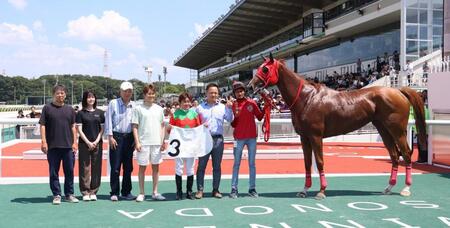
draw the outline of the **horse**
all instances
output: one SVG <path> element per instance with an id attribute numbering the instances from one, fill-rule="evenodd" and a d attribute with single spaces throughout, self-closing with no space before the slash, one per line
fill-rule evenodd
<path id="1" fill-rule="evenodd" d="M 315 157 L 320 179 L 320 189 L 315 198 L 319 200 L 326 198 L 325 191 L 327 184 L 324 170 L 323 147 L 323 138 L 345 134 L 358 129 L 369 123 L 373 124 L 379 133 L 385 146 L 389 153 L 392 165 L 389 183 L 382 194 L 392 194 L 392 188 L 396 185 L 399 162 L 399 157 L 402 156 L 406 167 L 405 185 L 400 194 L 404 196 L 411 196 L 410 187 L 412 183 L 411 168 L 411 160 L 412 150 L 408 148 L 407 137 L 407 128 L 410 106 L 412 105 L 415 115 L 415 124 L 418 130 L 418 139 L 421 145 L 425 145 L 426 139 L 426 130 L 423 101 L 418 93 L 411 88 L 403 87 L 399 89 L 379 86 L 349 91 L 336 91 L 321 84 L 308 81 L 304 78 L 286 67 L 283 60 L 275 60 L 271 53 L 269 58 L 263 57 L 264 61 L 258 68 L 247 87 L 252 88 L 256 93 L 262 89 L 272 85 L 276 85 L 292 114 L 292 123 L 297 134 L 299 134 L 304 155 L 305 177 L 305 184 L 303 190 L 296 195 L 303 198 L 307 197 L 307 192 L 312 185 L 311 173 L 312 157 L 312 151 Z"/>

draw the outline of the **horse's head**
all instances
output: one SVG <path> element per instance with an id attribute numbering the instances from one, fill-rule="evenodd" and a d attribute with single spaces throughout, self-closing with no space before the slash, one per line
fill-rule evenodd
<path id="1" fill-rule="evenodd" d="M 248 87 L 252 87 L 252 88 L 255 92 L 253 93 L 257 93 L 260 90 L 272 85 L 275 85 L 278 81 L 278 73 L 279 61 L 273 58 L 272 53 L 270 53 L 269 58 L 264 58 L 263 56 L 264 61 L 258 68 L 256 73 L 253 77 L 251 81 L 249 82 Z"/>

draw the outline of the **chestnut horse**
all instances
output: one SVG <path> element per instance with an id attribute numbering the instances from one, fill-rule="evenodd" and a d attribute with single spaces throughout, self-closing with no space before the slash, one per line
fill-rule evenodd
<path id="1" fill-rule="evenodd" d="M 258 69 L 248 86 L 253 88 L 255 92 L 270 85 L 276 85 L 285 101 L 290 107 L 294 129 L 300 136 L 304 156 L 305 174 L 305 189 L 296 195 L 306 198 L 308 189 L 312 186 L 311 172 L 312 158 L 313 151 L 320 177 L 320 191 L 316 194 L 316 199 L 324 199 L 327 183 L 324 173 L 323 144 L 323 138 L 335 136 L 348 133 L 358 129 L 369 123 L 375 126 L 382 138 L 383 142 L 389 153 L 392 163 L 391 174 L 389 184 L 384 190 L 383 194 L 391 194 L 392 187 L 396 184 L 399 161 L 399 157 L 402 156 L 406 166 L 406 173 L 405 186 L 401 192 L 402 196 L 409 196 L 412 182 L 411 171 L 411 158 L 412 152 L 407 145 L 407 128 L 410 106 L 411 104 L 415 113 L 415 123 L 418 130 L 420 144 L 425 145 L 425 133 L 424 104 L 419 94 L 413 90 L 406 87 L 399 89 L 379 86 L 350 91 L 339 92 L 317 83 L 310 82 L 286 67 L 283 61 L 278 61 L 270 55 Z"/>

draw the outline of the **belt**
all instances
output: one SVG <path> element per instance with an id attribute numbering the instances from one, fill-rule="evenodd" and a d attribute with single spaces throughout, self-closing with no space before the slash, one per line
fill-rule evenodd
<path id="1" fill-rule="evenodd" d="M 117 132 L 113 132 L 113 136 L 115 133 L 115 135 L 122 136 L 128 136 L 132 135 L 131 131 L 130 133 L 123 133 Z"/>
<path id="2" fill-rule="evenodd" d="M 223 137 L 223 135 L 212 135 L 213 138 L 218 138 Z"/>

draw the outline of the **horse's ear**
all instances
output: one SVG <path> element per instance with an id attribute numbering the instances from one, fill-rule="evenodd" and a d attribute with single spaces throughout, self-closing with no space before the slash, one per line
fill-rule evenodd
<path id="1" fill-rule="evenodd" d="M 270 58 L 270 62 L 273 62 L 274 61 L 273 57 L 272 52 L 270 52 L 269 57 Z"/>

